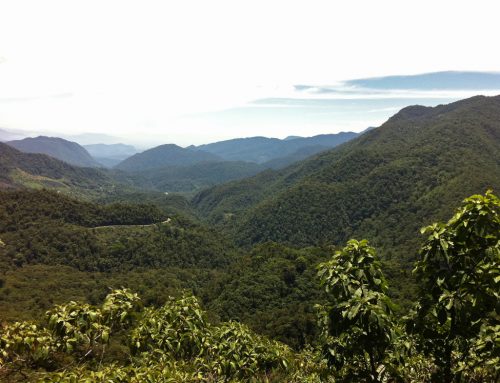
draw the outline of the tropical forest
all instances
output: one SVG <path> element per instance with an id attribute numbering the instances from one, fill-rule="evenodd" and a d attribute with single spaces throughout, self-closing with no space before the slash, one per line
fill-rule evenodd
<path id="1" fill-rule="evenodd" d="M 140 1 L 8 0 L 0 2 L 0 383 L 500 383 L 500 51 L 497 47 L 499 5 L 494 2 L 363 0 L 346 2 L 314 1 Z"/>

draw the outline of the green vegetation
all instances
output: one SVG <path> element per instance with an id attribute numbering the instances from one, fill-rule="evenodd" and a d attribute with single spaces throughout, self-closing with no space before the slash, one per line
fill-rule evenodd
<path id="1" fill-rule="evenodd" d="M 299 359 L 285 346 L 254 334 L 243 325 L 231 322 L 215 326 L 208 323 L 196 299 L 190 295 L 176 299 L 170 298 L 162 307 L 141 309 L 140 301 L 137 295 L 123 289 L 114 291 L 106 297 L 103 304 L 99 307 L 73 302 L 55 307 L 47 312 L 44 326 L 23 322 L 17 322 L 4 327 L 0 336 L 0 377 L 6 380 L 25 380 L 49 382 L 96 381 L 178 382 L 225 381 L 246 380 L 260 376 L 263 380 L 272 374 L 276 381 L 288 370 L 295 369 L 298 376 L 303 373 L 297 369 Z M 50 372 L 72 365 L 76 367 L 60 372 Z"/>
<path id="2" fill-rule="evenodd" d="M 173 144 L 166 144 L 152 148 L 140 153 L 135 154 L 116 165 L 115 169 L 132 172 L 137 171 L 137 172 L 150 169 L 154 169 L 172 166 L 186 166 L 208 162 L 216 162 L 221 160 L 221 158 L 213 154 L 207 152 L 194 150 L 190 148 L 183 148 Z"/>
<path id="3" fill-rule="evenodd" d="M 168 216 L 184 216 L 197 221 L 198 214 L 192 206 L 190 202 L 185 195 L 177 193 L 172 193 L 166 194 L 163 192 L 157 192 L 149 190 L 125 190 L 121 189 L 103 195 L 94 199 L 94 202 L 102 204 L 122 203 L 127 204 L 152 204 Z"/>
<path id="4" fill-rule="evenodd" d="M 48 188 L 53 189 L 82 198 L 89 199 L 115 190 L 117 182 L 113 181 L 107 174 L 99 170 L 90 168 L 82 168 L 70 165 L 64 162 L 43 154 L 23 153 L 5 144 L 0 143 L 0 187 L 19 188 L 38 188 L 36 189 Z"/>
<path id="5" fill-rule="evenodd" d="M 212 316 L 223 320 L 240 319 L 260 333 L 272 336 L 296 347 L 302 347 L 316 335 L 314 305 L 318 300 L 318 290 L 315 280 L 315 264 L 328 258 L 329 248 L 292 249 L 282 245 L 270 243 L 258 246 L 248 253 L 237 249 L 219 233 L 180 216 L 167 216 L 160 210 L 150 205 L 131 205 L 122 203 L 103 206 L 76 200 L 50 191 L 16 191 L 0 193 L 0 236 L 6 244 L 0 251 L 2 268 L 0 295 L 0 319 L 35 318 L 52 304 L 74 299 L 95 303 L 105 295 L 109 286 L 127 286 L 139 292 L 149 304 L 154 304 L 184 288 L 189 289 L 202 298 Z"/>
<path id="6" fill-rule="evenodd" d="M 386 123 L 335 149 L 324 153 L 279 172 L 265 172 L 251 178 L 226 184 L 202 192 L 192 201 L 202 214 L 210 222 L 231 230 L 238 242 L 245 245 L 273 241 L 300 246 L 345 243 L 351 236 L 366 238 L 384 253 L 396 258 L 414 261 L 412 250 L 418 246 L 415 234 L 422 223 L 442 218 L 466 196 L 491 188 L 500 189 L 500 96 L 488 98 L 478 97 L 434 108 L 408 107 L 393 117 Z"/>
<path id="7" fill-rule="evenodd" d="M 420 227 L 425 223 L 443 219 L 465 197 L 489 189 L 500 190 L 500 96 L 494 97 L 478 97 L 434 108 L 416 107 L 405 108 L 380 127 L 369 131 L 348 143 L 281 171 L 267 171 L 250 178 L 225 184 L 200 192 L 192 202 L 206 221 L 230 233 L 238 244 L 247 247 L 270 241 L 286 244 L 293 247 L 335 245 L 346 243 L 351 238 L 365 238 L 379 250 L 388 279 L 393 287 L 389 294 L 408 309 L 417 287 L 407 281 L 421 241 L 417 234 Z"/>
<path id="8" fill-rule="evenodd" d="M 116 179 L 142 189 L 162 191 L 170 193 L 173 192 L 194 193 L 208 187 L 223 183 L 228 181 L 252 176 L 265 169 L 266 167 L 252 163 L 237 161 L 227 161 L 223 162 L 210 162 L 198 163 L 194 165 L 182 166 L 164 166 L 160 168 L 150 169 L 138 171 L 120 172 L 114 172 L 113 174 Z"/>
<path id="9" fill-rule="evenodd" d="M 324 297 L 315 276 L 317 264 L 328 259 L 332 251 L 331 247 L 294 249 L 275 243 L 267 243 L 256 246 L 250 251 L 235 259 L 223 273 L 218 274 L 219 278 L 212 281 L 204 290 L 203 300 L 208 310 L 223 321 L 238 320 L 247 324 L 255 331 L 286 343 L 298 350 L 313 342 L 319 333 L 314 305 L 320 303 Z"/>
<path id="10" fill-rule="evenodd" d="M 64 382 L 85 381 L 150 382 L 164 381 L 208 382 L 225 381 L 312 382 L 357 381 L 372 382 L 395 381 L 495 382 L 500 375 L 498 294 L 500 282 L 500 200 L 491 193 L 469 197 L 455 216 L 446 224 L 435 224 L 423 230 L 431 235 L 420 253 L 415 272 L 424 284 L 416 310 L 404 318 L 395 318 L 390 300 L 386 294 L 387 285 L 374 249 L 365 241 L 352 240 L 329 260 L 318 265 L 318 277 L 327 294 L 317 313 L 322 334 L 312 342 L 312 347 L 299 353 L 285 345 L 254 333 L 244 325 L 233 321 L 212 325 L 196 297 L 185 293 L 177 298 L 170 297 L 158 307 L 144 307 L 138 295 L 126 289 L 115 290 L 108 294 L 100 306 L 72 301 L 52 308 L 39 323 L 15 322 L 3 325 L 0 331 L 0 377 L 5 381 Z M 409 331 L 403 331 L 404 323 Z"/>
<path id="11" fill-rule="evenodd" d="M 190 201 L 183 195 L 136 189 L 118 182 L 112 172 L 75 168 L 46 156 L 22 153 L 0 145 L 0 183 L 9 188 L 0 190 L 0 381 L 233 382 L 352 382 L 494 382 L 500 380 L 500 294 L 500 201 L 491 192 L 467 198 L 451 220 L 424 228 L 420 238 L 417 230 L 424 224 L 444 220 L 463 197 L 500 185 L 500 98 L 479 97 L 435 108 L 408 107 L 381 126 L 340 147 L 281 171 L 266 171 L 255 176 L 202 191 Z M 167 182 L 152 178 L 151 185 Z"/>
<path id="12" fill-rule="evenodd" d="M 320 321 L 323 339 L 324 356 L 344 380 L 351 381 L 383 381 L 383 374 L 386 370 L 379 370 L 389 354 L 388 350 L 396 338 L 392 307 L 393 305 L 387 295 L 387 285 L 381 269 L 381 264 L 376 260 L 375 250 L 369 246 L 366 241 L 351 240 L 344 249 L 335 253 L 331 260 L 319 265 L 319 276 L 331 302 L 320 307 Z"/>
<path id="13" fill-rule="evenodd" d="M 499 360 L 500 352 L 498 347 L 500 340 L 499 324 L 500 314 L 500 200 L 489 192 L 484 196 L 474 196 L 466 200 L 464 205 L 448 223 L 432 225 L 421 230 L 430 236 L 421 251 L 421 258 L 415 269 L 421 287 L 420 300 L 416 310 L 415 331 L 421 334 L 423 339 L 422 346 L 426 351 L 432 354 L 439 369 L 439 380 L 445 382 L 460 380 L 463 370 L 471 367 L 492 376 L 499 376 L 500 370 Z"/>
<path id="14" fill-rule="evenodd" d="M 181 217 L 169 217 L 152 205 L 113 204 L 104 206 L 75 200 L 58 194 L 46 191 L 0 192 L 0 232 L 6 243 L 3 260 L 20 267 L 25 264 L 67 265 L 85 271 L 102 271 L 121 270 L 139 267 L 190 266 L 196 265 L 200 267 L 219 265 L 226 262 L 225 250 L 224 241 L 220 236 L 203 227 Z"/>

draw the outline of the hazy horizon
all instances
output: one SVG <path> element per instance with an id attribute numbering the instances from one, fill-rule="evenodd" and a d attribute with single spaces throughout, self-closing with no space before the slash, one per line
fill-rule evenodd
<path id="1" fill-rule="evenodd" d="M 333 86 L 303 85 L 295 85 L 292 93 L 287 96 L 256 99 L 243 106 L 217 111 L 199 113 L 184 117 L 189 119 L 215 123 L 228 127 L 238 121 L 240 128 L 247 126 L 247 130 L 229 130 L 227 135 L 216 136 L 206 135 L 188 136 L 184 139 L 172 139 L 160 133 L 151 133 L 152 137 L 140 138 L 115 131 L 111 134 L 89 131 L 70 133 L 59 130 L 34 130 L 10 129 L 6 126 L 0 126 L 4 130 L 19 135 L 13 139 L 42 135 L 58 137 L 77 142 L 83 145 L 102 143 L 106 144 L 119 143 L 133 145 L 138 149 L 145 149 L 160 145 L 173 143 L 183 147 L 239 138 L 254 137 L 258 136 L 283 139 L 289 136 L 308 137 L 323 134 L 334 134 L 342 132 L 361 132 L 370 127 L 377 127 L 404 107 L 416 104 L 430 106 L 449 103 L 465 98 L 481 95 L 491 96 L 500 94 L 500 73 L 490 72 L 458 72 L 448 71 L 421 75 L 403 76 L 394 76 L 349 80 Z M 270 129 L 268 134 L 254 127 L 275 121 L 283 125 L 282 130 Z M 468 88 L 464 77 L 472 77 L 478 85 L 485 76 L 489 82 L 480 89 Z M 404 89 L 395 85 L 394 79 L 403 85 L 419 80 L 420 88 Z M 463 83 L 462 89 L 450 89 L 450 85 L 438 87 L 440 83 L 446 83 L 451 76 L 455 79 L 454 85 Z M 437 86 L 433 89 L 425 89 L 426 77 L 436 77 L 435 81 Z M 378 83 L 370 89 L 363 84 Z"/>

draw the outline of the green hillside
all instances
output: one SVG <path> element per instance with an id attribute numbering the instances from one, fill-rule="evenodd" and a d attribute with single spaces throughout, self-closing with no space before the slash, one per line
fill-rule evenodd
<path id="1" fill-rule="evenodd" d="M 0 236 L 7 245 L 3 248 L 7 257 L 3 259 L 17 266 L 25 264 L 52 264 L 69 265 L 80 270 L 97 271 L 105 271 L 138 267 L 157 267 L 177 265 L 195 265 L 224 263 L 222 245 L 225 242 L 203 227 L 181 217 L 168 216 L 154 205 L 117 203 L 108 205 L 99 205 L 88 202 L 84 202 L 44 190 L 45 191 L 24 191 L 0 192 Z"/>
<path id="2" fill-rule="evenodd" d="M 157 304 L 170 295 L 176 295 L 187 288 L 200 297 L 208 309 L 211 317 L 224 320 L 241 320 L 255 330 L 301 348 L 317 334 L 313 305 L 318 302 L 317 285 L 314 281 L 315 265 L 329 256 L 331 248 L 297 250 L 274 244 L 261 245 L 248 252 L 237 249 L 221 232 L 178 215 L 166 214 L 161 202 L 154 204 L 130 204 L 131 196 L 122 202 L 103 205 L 83 201 L 45 190 L 0 191 L 0 237 L 5 244 L 0 251 L 0 320 L 34 319 L 52 304 L 74 299 L 95 303 L 107 293 L 109 287 L 129 287 L 141 293 L 150 304 Z"/>
<path id="3" fill-rule="evenodd" d="M 0 142 L 0 187 L 9 187 L 46 188 L 55 189 L 65 193 L 87 198 L 100 194 L 112 191 L 115 187 L 116 182 L 111 179 L 107 174 L 99 170 L 90 168 L 84 168 L 73 166 L 44 154 L 24 153 L 14 148 Z"/>
<path id="4" fill-rule="evenodd" d="M 415 248 L 418 228 L 427 222 L 442 218 L 467 195 L 483 192 L 488 188 L 498 189 L 500 185 L 500 97 L 477 97 L 434 108 L 415 106 L 405 108 L 381 126 L 337 148 L 278 172 L 266 172 L 251 178 L 218 186 L 198 194 L 192 202 L 209 221 L 231 228 L 240 244 L 250 244 L 272 240 L 295 245 L 328 244 L 340 244 L 352 237 L 367 238 L 383 250 L 384 257 L 413 258 L 413 253 L 408 249 Z"/>
<path id="5" fill-rule="evenodd" d="M 239 161 L 224 161 L 222 162 L 207 162 L 184 166 L 167 166 L 159 168 L 130 172 L 122 172 L 116 171 L 114 174 L 115 178 L 132 185 L 137 188 L 169 192 L 195 193 L 205 188 L 233 180 L 252 176 L 267 168 L 258 164 Z"/>
<path id="6" fill-rule="evenodd" d="M 78 200 L 46 190 L 0 191 L 0 237 L 6 245 L 0 247 L 0 306 L 5 310 L 0 310 L 0 320 L 21 317 L 31 317 L 41 312 L 53 298 L 68 299 L 75 297 L 90 299 L 106 292 L 108 286 L 130 286 L 143 291 L 146 295 L 156 297 L 165 293 L 165 287 L 169 293 L 178 292 L 181 287 L 195 289 L 206 284 L 206 278 L 213 278 L 213 270 L 222 269 L 230 262 L 234 249 L 220 234 L 178 215 L 166 215 L 164 211 L 151 204 L 118 203 L 103 205 Z M 16 305 L 15 300 L 23 301 L 30 300 L 30 305 Z M 66 283 L 74 277 L 78 279 L 70 283 L 73 287 L 66 291 Z M 102 280 L 98 284 L 91 281 L 98 277 Z M 47 296 L 46 291 L 52 291 L 53 295 Z"/>
<path id="7" fill-rule="evenodd" d="M 188 267 L 117 269 L 110 273 L 81 271 L 70 267 L 29 264 L 16 270 L 3 268 L 0 283 L 0 380 L 12 382 L 244 382 L 422 382 L 494 382 L 498 381 L 498 331 L 500 200 L 489 192 L 467 198 L 449 221 L 428 226 L 422 232 L 427 238 L 420 250 L 414 273 L 420 284 L 414 311 L 401 318 L 387 293 L 388 285 L 376 250 L 365 241 L 352 240 L 334 252 L 332 248 L 295 250 L 274 244 L 259 245 L 248 256 L 237 257 L 227 270 L 215 265 L 207 268 Z M 67 215 L 72 209 L 61 208 L 63 222 L 89 223 L 88 218 L 103 215 L 110 207 L 96 211 L 89 205 L 80 207 L 85 214 L 76 218 Z M 136 228 L 100 226 L 94 231 L 118 229 L 129 238 L 137 237 Z M 27 208 L 24 214 L 14 213 L 10 224 L 29 223 Z M 296 340 L 295 349 L 261 334 L 289 341 Z M 41 203 L 58 204 L 57 196 L 43 196 Z M 5 259 L 3 251 L 12 238 L 0 243 L 0 259 Z M 12 195 L 2 204 L 9 206 L 20 196 Z M 210 249 L 210 241 L 202 240 L 197 247 Z M 258 330 L 257 334 L 239 320 L 252 323 Z M 187 232 L 195 226 L 183 224 L 179 232 Z M 109 248 L 117 240 L 107 236 Z M 220 238 L 211 237 L 212 243 L 220 243 Z M 169 221 L 161 225 L 179 226 Z M 174 244 L 180 238 L 173 234 Z M 23 224 L 14 231 L 23 231 Z M 134 291 L 141 291 L 142 300 Z M 70 206 L 74 201 L 62 201 Z"/>

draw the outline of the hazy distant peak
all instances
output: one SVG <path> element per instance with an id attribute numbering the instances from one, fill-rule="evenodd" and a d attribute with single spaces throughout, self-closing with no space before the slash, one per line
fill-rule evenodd
<path id="1" fill-rule="evenodd" d="M 212 153 L 229 161 L 242 161 L 253 162 L 262 164 L 280 158 L 288 158 L 285 160 L 280 160 L 280 164 L 293 162 L 295 160 L 304 158 L 300 150 L 305 147 L 326 148 L 331 148 L 347 141 L 359 135 L 353 132 L 343 132 L 338 134 L 326 134 L 309 137 L 290 136 L 283 140 L 275 138 L 259 137 L 252 137 L 228 140 L 198 146 L 197 149 Z"/>
<path id="2" fill-rule="evenodd" d="M 73 165 L 84 167 L 98 167 L 100 166 L 85 149 L 77 143 L 57 137 L 39 136 L 37 137 L 30 137 L 19 140 L 8 141 L 7 144 L 25 153 L 36 153 L 45 154 Z"/>
<path id="3" fill-rule="evenodd" d="M 222 160 L 219 156 L 200 150 L 194 150 L 187 148 L 183 148 L 174 144 L 163 144 L 140 153 L 135 154 L 117 165 L 116 168 L 121 170 L 130 171 L 139 171 L 160 168 L 168 166 L 186 166 L 204 162 L 217 161 Z"/>

